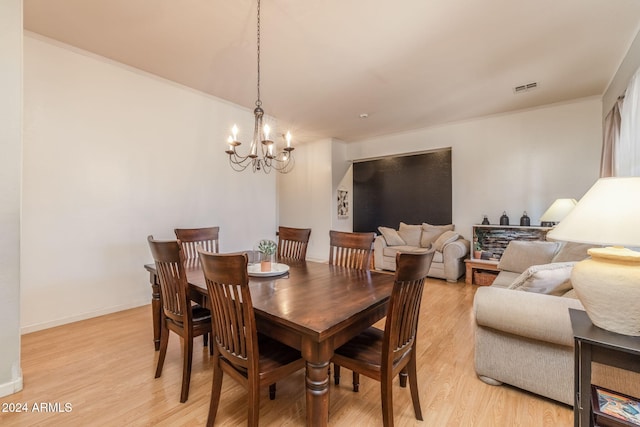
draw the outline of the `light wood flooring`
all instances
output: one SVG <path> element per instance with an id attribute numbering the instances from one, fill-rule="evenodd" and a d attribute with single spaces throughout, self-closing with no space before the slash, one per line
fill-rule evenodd
<path id="1" fill-rule="evenodd" d="M 200 338 L 196 341 L 189 401 L 180 404 L 181 360 L 179 339 L 172 334 L 162 377 L 154 380 L 157 353 L 153 349 L 150 305 L 25 335 L 22 340 L 23 391 L 0 399 L 0 409 L 8 409 L 9 404 L 27 404 L 28 413 L 0 413 L 0 426 L 194 426 L 205 424 L 209 403 L 211 380 L 211 362 Z M 488 386 L 476 378 L 473 365 L 474 341 L 472 302 L 477 287 L 460 282 L 456 284 L 430 279 L 426 284 L 419 328 L 418 351 L 418 374 L 424 422 L 415 421 L 408 388 L 402 389 L 396 384 L 393 391 L 395 426 L 524 426 L 572 426 L 573 420 L 571 408 L 508 386 Z M 344 369 L 341 385 L 330 387 L 330 426 L 382 426 L 379 384 L 361 376 L 360 393 L 351 392 L 350 372 Z M 262 426 L 303 426 L 305 421 L 304 372 L 279 383 L 276 400 L 269 401 L 266 388 L 261 395 L 260 420 Z M 224 378 L 223 392 L 216 425 L 225 426 L 246 425 L 246 392 L 230 378 Z M 61 411 L 70 403 L 70 412 L 33 412 L 33 406 L 43 403 L 55 410 L 58 403 Z"/>

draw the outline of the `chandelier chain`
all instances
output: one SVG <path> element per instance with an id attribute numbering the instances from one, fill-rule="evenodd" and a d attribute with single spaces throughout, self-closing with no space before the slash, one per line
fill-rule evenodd
<path id="1" fill-rule="evenodd" d="M 260 107 L 262 103 L 260 97 L 260 0 L 258 0 L 257 3 L 257 94 L 256 107 Z"/>

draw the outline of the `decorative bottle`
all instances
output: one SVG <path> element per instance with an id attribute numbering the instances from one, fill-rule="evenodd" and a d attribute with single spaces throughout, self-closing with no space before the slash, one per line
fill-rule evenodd
<path id="1" fill-rule="evenodd" d="M 484 215 L 482 222 L 482 225 L 489 225 L 490 223 L 488 219 L 487 215 Z"/>
<path id="2" fill-rule="evenodd" d="M 520 219 L 520 226 L 530 226 L 530 217 L 528 216 L 526 211 L 524 211 L 523 215 Z"/>
<path id="3" fill-rule="evenodd" d="M 503 213 L 501 217 L 500 218 L 500 225 L 509 225 L 509 218 L 506 213 L 506 211 L 503 211 Z"/>

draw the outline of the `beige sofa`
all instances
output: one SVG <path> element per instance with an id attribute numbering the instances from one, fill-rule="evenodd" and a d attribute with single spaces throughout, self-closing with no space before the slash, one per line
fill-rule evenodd
<path id="1" fill-rule="evenodd" d="M 430 277 L 444 279 L 450 282 L 456 282 L 465 272 L 464 260 L 469 253 L 470 242 L 454 231 L 454 224 L 438 226 L 425 223 L 417 225 L 410 225 L 401 222 L 398 230 L 385 227 L 378 227 L 381 234 L 376 237 L 374 243 L 374 269 L 396 271 L 396 253 L 401 252 L 414 252 L 427 251 L 432 247 L 436 249 L 428 275 Z"/>
<path id="2" fill-rule="evenodd" d="M 493 385 L 508 384 L 573 406 L 574 368 L 573 334 L 568 312 L 568 308 L 583 309 L 570 284 L 570 272 L 573 262 L 587 257 L 587 246 L 554 242 L 520 242 L 512 241 L 506 249 L 498 266 L 501 270 L 493 285 L 479 288 L 475 296 L 473 309 L 475 317 L 475 370 L 480 380 Z M 593 383 L 634 396 L 640 396 L 640 375 L 594 364 Z"/>

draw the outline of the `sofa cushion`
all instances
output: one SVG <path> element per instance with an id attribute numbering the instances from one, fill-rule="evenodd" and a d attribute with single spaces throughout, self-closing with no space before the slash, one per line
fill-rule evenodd
<path id="1" fill-rule="evenodd" d="M 501 270 L 505 270 L 513 272 L 522 273 L 529 267 L 533 265 L 549 264 L 560 247 L 560 242 L 534 241 L 525 241 L 513 240 L 507 246 L 499 262 L 498 267 Z"/>
<path id="2" fill-rule="evenodd" d="M 384 227 L 380 226 L 378 229 L 384 238 L 388 246 L 395 246 L 406 245 L 406 243 L 400 236 L 396 230 L 388 227 Z"/>
<path id="3" fill-rule="evenodd" d="M 425 223 L 423 223 L 421 227 L 422 229 L 422 234 L 419 245 L 426 248 L 430 247 L 444 232 L 449 231 L 453 231 L 455 226 L 453 224 L 443 225 L 438 226 Z"/>
<path id="4" fill-rule="evenodd" d="M 396 254 L 400 252 L 403 253 L 423 253 L 428 251 L 428 248 L 423 248 L 412 246 L 404 245 L 406 246 L 388 246 L 383 249 L 383 256 L 388 257 L 392 257 L 395 259 Z"/>
<path id="5" fill-rule="evenodd" d="M 493 282 L 491 286 L 504 288 L 508 288 L 520 275 L 522 273 L 517 273 L 509 271 L 500 271 L 499 273 Z"/>
<path id="6" fill-rule="evenodd" d="M 459 234 L 453 231 L 449 230 L 441 234 L 436 240 L 433 244 L 433 247 L 436 251 L 441 252 L 445 249 L 443 247 L 459 238 Z"/>
<path id="7" fill-rule="evenodd" d="M 399 228 L 398 233 L 404 241 L 407 246 L 420 247 L 420 242 L 422 231 L 421 225 L 411 225 L 401 222 Z"/>
<path id="8" fill-rule="evenodd" d="M 572 269 L 576 262 L 567 262 L 563 263 L 552 263 L 541 265 L 535 265 L 528 268 L 512 283 L 509 289 L 513 289 L 544 294 L 560 296 L 572 289 L 570 280 Z"/>
<path id="9" fill-rule="evenodd" d="M 552 260 L 553 263 L 564 262 L 576 261 L 580 261 L 585 259 L 589 256 L 587 250 L 595 246 L 591 244 L 585 244 L 569 242 L 565 242 L 560 248 Z"/>

